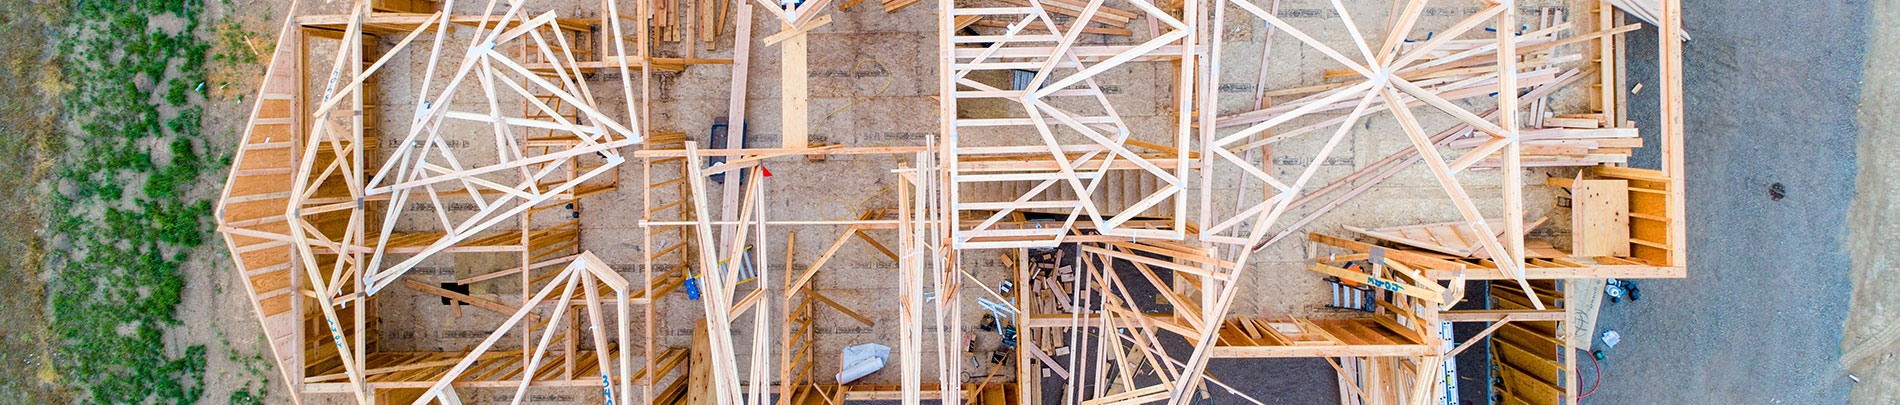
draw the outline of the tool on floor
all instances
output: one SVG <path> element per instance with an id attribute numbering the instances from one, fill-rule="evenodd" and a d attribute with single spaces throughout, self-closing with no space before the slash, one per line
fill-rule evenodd
<path id="1" fill-rule="evenodd" d="M 980 368 L 980 362 L 976 356 L 977 350 L 976 346 L 977 342 L 976 336 L 972 335 L 965 335 L 965 349 L 966 355 L 965 357 L 969 359 L 971 368 Z"/>
<path id="2" fill-rule="evenodd" d="M 1639 288 L 1636 282 L 1632 280 L 1606 279 L 1605 293 L 1610 296 L 1610 302 L 1615 303 L 1620 302 L 1621 298 L 1627 296 L 1630 301 L 1636 301 L 1640 299 L 1639 294 Z"/>
<path id="3" fill-rule="evenodd" d="M 742 284 L 756 280 L 758 275 L 756 270 L 752 264 L 752 258 L 750 254 L 740 253 L 741 258 L 736 276 L 740 279 L 734 284 Z M 733 272 L 727 270 L 727 262 L 731 260 L 729 259 L 719 261 L 719 267 L 721 271 L 725 271 L 729 274 Z M 742 249 L 742 252 L 750 252 L 754 246 L 748 245 Z"/>
<path id="4" fill-rule="evenodd" d="M 998 364 L 1004 361 L 1017 348 L 1017 331 L 1014 325 L 1005 325 L 1001 327 L 1002 343 L 1002 347 L 994 352 L 991 359 L 991 364 Z"/>
<path id="5" fill-rule="evenodd" d="M 989 300 L 987 298 L 977 297 L 977 303 L 980 308 L 986 311 L 1000 321 L 1007 318 L 1013 322 L 1015 314 L 1015 309 L 1009 305 Z"/>
<path id="6" fill-rule="evenodd" d="M 697 281 L 698 277 L 694 275 L 688 269 L 688 277 L 682 284 L 682 288 L 686 293 L 689 300 L 698 300 L 700 297 L 700 292 L 697 286 Z"/>
<path id="7" fill-rule="evenodd" d="M 1345 280 L 1335 276 L 1325 278 L 1331 288 L 1332 302 L 1326 306 L 1332 308 L 1372 312 L 1376 307 L 1376 294 L 1371 293 L 1371 287 L 1351 280 Z M 1351 264 L 1348 270 L 1361 271 L 1358 264 Z"/>

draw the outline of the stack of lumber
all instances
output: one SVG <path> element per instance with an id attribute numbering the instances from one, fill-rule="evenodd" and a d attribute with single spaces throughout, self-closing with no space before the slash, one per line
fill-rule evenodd
<path id="1" fill-rule="evenodd" d="M 677 42 L 682 34 L 680 25 L 681 7 L 678 0 L 660 0 L 652 3 L 654 14 L 649 22 L 652 33 L 657 42 Z M 636 16 L 625 15 L 624 18 L 631 20 L 637 20 Z"/>
<path id="2" fill-rule="evenodd" d="M 1602 113 L 1552 114 L 1549 97 L 1537 97 L 1530 102 L 1527 115 L 1520 122 L 1525 125 L 1520 131 L 1520 154 L 1523 167 L 1593 166 L 1600 164 L 1626 164 L 1629 155 L 1643 143 L 1632 124 L 1619 125 L 1615 118 Z M 1580 60 L 1580 55 L 1555 53 L 1558 44 L 1579 42 L 1595 34 L 1558 39 L 1558 35 L 1570 29 L 1571 23 L 1558 23 L 1545 19 L 1542 24 L 1549 27 L 1531 32 L 1531 38 L 1520 41 L 1519 50 L 1525 52 L 1525 64 L 1560 63 Z M 1454 57 L 1475 52 L 1484 53 L 1496 50 L 1490 39 L 1453 40 L 1433 50 L 1430 57 Z M 1448 146 L 1453 149 L 1468 149 L 1478 147 L 1491 140 L 1492 136 L 1467 131 L 1453 137 Z M 1502 165 L 1497 154 L 1472 164 L 1472 168 L 1496 168 Z M 1635 26 L 1624 26 L 1601 31 L 1597 34 L 1606 34 L 1631 30 Z"/>
<path id="3" fill-rule="evenodd" d="M 1601 114 L 1564 114 L 1532 120 L 1533 128 L 1525 128 L 1520 131 L 1522 163 L 1524 167 L 1592 166 L 1600 164 L 1621 164 L 1626 162 L 1635 149 L 1643 144 L 1636 128 L 1602 127 Z M 1476 147 L 1489 140 L 1490 136 L 1483 134 L 1474 134 L 1450 141 L 1448 145 L 1453 149 L 1467 149 Z M 1500 162 L 1495 156 L 1475 163 L 1472 168 L 1497 168 Z"/>
<path id="4" fill-rule="evenodd" d="M 1344 226 L 1347 230 L 1369 237 L 1421 250 L 1416 252 L 1445 259 L 1489 258 L 1481 245 L 1480 236 L 1475 234 L 1472 228 L 1462 221 L 1447 222 L 1371 228 Z M 1530 258 L 1552 258 L 1569 256 L 1543 239 L 1525 238 L 1525 257 Z M 1503 226 L 1501 218 L 1490 218 L 1485 220 L 1497 234 L 1489 237 L 1496 239 L 1501 237 Z M 1549 219 L 1547 217 L 1525 223 L 1525 233 L 1536 229 Z"/>
<path id="5" fill-rule="evenodd" d="M 715 40 L 723 34 L 733 9 L 732 0 L 658 0 L 651 3 L 655 13 L 649 21 L 650 34 L 655 43 L 670 42 L 678 42 L 682 45 L 680 49 L 682 57 L 691 59 L 696 57 L 695 50 L 702 47 L 707 51 L 715 50 Z M 630 20 L 638 20 L 633 16 L 622 13 L 621 17 Z M 625 38 L 632 43 L 637 38 Z"/>

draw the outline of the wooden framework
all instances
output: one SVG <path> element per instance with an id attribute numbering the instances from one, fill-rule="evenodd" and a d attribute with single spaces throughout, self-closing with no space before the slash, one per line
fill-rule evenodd
<path id="1" fill-rule="evenodd" d="M 295 3 L 286 17 L 218 212 L 219 229 L 235 254 L 293 400 L 307 393 L 346 392 L 362 403 L 431 397 L 452 392 L 447 387 L 593 386 L 610 396 L 632 390 L 628 365 L 627 305 L 646 303 L 645 295 L 579 248 L 579 209 L 580 198 L 616 188 L 621 149 L 644 140 L 641 99 L 633 97 L 630 70 L 654 71 L 652 58 L 628 57 L 619 19 L 596 21 L 559 18 L 553 11 L 529 15 L 521 2 L 473 16 L 435 12 L 435 2 L 356 2 L 341 15 L 299 15 Z M 519 254 L 519 266 L 455 280 L 465 285 L 516 276 L 526 299 L 537 285 L 571 287 L 559 299 L 575 306 L 502 303 L 407 280 L 410 289 L 530 321 L 498 328 L 488 343 L 518 328 L 525 350 L 455 353 L 385 352 L 378 343 L 376 294 L 432 255 L 459 252 Z M 379 103 L 378 83 L 401 57 L 427 62 L 415 105 L 394 108 L 413 112 L 402 135 L 388 138 L 379 131 L 391 106 Z M 616 91 L 627 101 L 624 107 L 599 105 L 581 75 L 610 68 L 622 72 Z M 333 49 L 328 69 L 313 78 L 307 62 L 312 49 Z M 602 302 L 614 304 L 618 328 L 601 320 Z M 467 127 L 488 128 L 493 143 L 467 136 Z M 580 332 L 581 306 L 594 326 L 591 337 Z M 601 2 L 603 15 L 614 15 L 615 3 Z M 552 342 L 563 342 L 552 357 L 547 349 Z"/>
<path id="2" fill-rule="evenodd" d="M 1192 2 L 1184 14 L 1169 13 L 1147 0 L 1128 0 L 1147 17 L 1168 29 L 1133 46 L 1078 45 L 1086 24 L 1061 28 L 1053 18 L 1059 3 L 1080 22 L 1104 12 L 1102 0 L 1089 1 L 1075 13 L 1073 4 L 1026 0 L 1013 3 L 1027 7 L 978 7 L 940 0 L 939 23 L 940 73 L 942 148 L 950 206 L 958 213 L 993 212 L 980 220 L 958 218 L 952 233 L 955 249 L 1051 247 L 1061 243 L 1071 227 L 1082 218 L 1106 235 L 1174 239 L 1183 237 L 1189 169 L 1188 139 L 1192 99 L 1177 97 L 1174 126 L 1161 134 L 1170 139 L 1171 147 L 1133 139 L 1144 130 L 1123 119 L 1095 79 L 1131 61 L 1170 60 L 1188 67 L 1205 54 L 1196 49 L 1199 11 Z M 1124 171 L 1154 178 L 1160 187 L 1123 206 L 1098 205 L 1095 194 L 1108 188 L 1109 171 Z M 998 227 L 998 223 L 1020 208 L 1066 213 L 1062 227 Z M 1020 107 L 1007 118 L 962 118 L 956 112 L 960 103 L 984 99 L 1008 100 Z M 1174 223 L 1162 229 L 1129 228 L 1126 223 L 1159 204 L 1172 201 Z M 953 20 L 967 15 L 1010 21 L 1000 35 L 964 34 Z M 1032 71 L 1034 76 L 1018 89 L 977 80 L 983 71 Z M 970 190 L 1000 183 L 1028 185 L 1026 192 L 993 200 L 980 199 Z M 1181 68 L 1177 83 L 1193 83 L 1195 70 Z M 1043 193 L 1051 188 L 1064 189 L 1054 198 Z M 1038 139 L 1038 143 L 1018 145 L 1016 139 Z"/>
<path id="3" fill-rule="evenodd" d="M 1440 399 L 1444 364 L 1489 336 L 1510 397 L 1528 403 L 1574 403 L 1576 383 L 1565 342 L 1550 343 L 1566 318 L 1559 282 L 1685 276 L 1679 5 L 1663 0 L 1661 169 L 1621 167 L 1633 144 L 1622 89 L 1622 17 L 1603 1 L 1586 17 L 1525 19 L 1515 1 L 1486 2 L 1447 30 L 1416 30 L 1429 0 L 1395 1 L 1381 38 L 1367 38 L 1344 2 L 1330 3 L 1352 40 L 1339 50 L 1254 0 L 1000 0 L 938 1 L 939 135 L 920 146 L 815 147 L 806 143 L 806 34 L 831 22 L 830 1 L 737 3 L 732 60 L 695 59 L 694 49 L 714 46 L 729 7 L 702 0 L 682 14 L 678 0 L 601 1 L 599 19 L 563 18 L 513 3 L 475 15 L 447 15 L 455 3 L 357 1 L 342 15 L 287 15 L 218 209 L 219 225 L 295 401 L 314 393 L 344 393 L 359 402 L 459 403 L 457 388 L 513 388 L 518 403 L 529 386 L 599 387 L 607 402 L 671 403 L 700 399 L 723 404 L 831 404 L 855 400 L 1039 403 L 1045 391 L 1080 404 L 1190 403 L 1222 380 L 1205 372 L 1211 359 L 1320 357 L 1333 364 L 1347 403 L 1426 403 Z M 814 374 L 815 315 L 821 305 L 870 327 L 878 322 L 825 296 L 814 277 L 853 239 L 896 261 L 897 385 L 841 384 Z M 742 134 L 755 7 L 780 22 L 760 43 L 781 47 L 782 145 L 747 149 L 738 135 L 704 149 L 684 132 L 656 131 L 650 111 L 654 74 L 698 64 L 731 64 L 730 134 Z M 848 220 L 777 218 L 770 209 L 769 160 L 832 155 L 878 155 L 904 158 L 896 170 L 860 174 L 894 179 L 896 202 Z M 1306 238 L 1306 275 L 1369 286 L 1377 306 L 1362 315 L 1328 318 L 1234 316 L 1229 312 L 1263 249 L 1288 239 Z M 1582 167 L 1577 178 L 1548 180 L 1552 187 L 1583 187 L 1585 181 L 1621 181 L 1622 222 L 1584 222 L 1628 233 L 1587 255 L 1528 239 L 1523 196 L 1525 167 Z M 458 353 L 378 351 L 376 296 L 399 280 L 411 290 L 508 316 L 480 345 Z M 1223 35 L 1243 18 L 1342 67 L 1319 72 L 1326 85 L 1265 89 L 1269 50 L 1262 54 L 1260 87 L 1240 110 L 1222 109 Z M 1303 229 L 1315 219 L 1418 161 L 1423 162 L 1460 219 L 1423 225 L 1373 224 L 1349 229 L 1377 240 L 1366 242 Z M 619 187 L 619 169 L 630 157 L 641 163 L 640 276 L 636 282 L 580 248 L 580 200 Z M 973 385 L 957 350 L 940 350 L 930 383 L 924 347 L 953 348 L 964 342 L 964 309 L 979 301 L 1005 308 L 1020 337 L 1011 379 L 998 361 Z M 460 252 L 515 253 L 519 266 L 456 280 L 459 285 L 519 279 L 521 303 L 451 291 L 404 276 L 429 258 Z M 1165 125 L 1140 125 L 1122 116 L 1098 79 L 1139 62 L 1170 65 L 1175 82 Z M 1390 112 L 1410 147 L 1316 188 L 1319 169 L 1353 129 L 1380 112 Z M 703 294 L 704 347 L 658 348 L 656 301 L 690 284 Z M 415 106 L 400 106 L 401 136 L 381 135 L 377 73 L 402 54 L 427 62 Z M 802 267 L 788 248 L 780 275 L 769 271 L 778 226 L 837 239 Z M 1326 138 L 1301 168 L 1275 169 L 1272 147 L 1310 132 Z M 1012 292 L 982 284 L 960 258 L 998 256 L 1011 265 Z M 1502 204 L 1481 208 L 1465 185 L 1474 169 L 1498 168 Z M 1589 112 L 1546 114 L 1550 95 L 1593 79 Z M 1491 311 L 1453 311 L 1467 280 L 1492 280 Z M 1454 347 L 1438 330 L 1448 322 L 1491 322 L 1478 337 Z M 1083 35 L 1125 35 L 1132 19 L 1153 23 L 1134 45 L 1098 45 Z M 319 91 L 311 87 L 308 50 L 335 47 Z M 964 117 L 959 106 L 984 100 L 1012 107 L 1003 117 Z M 477 148 L 450 147 L 465 140 L 464 126 L 487 127 Z M 749 364 L 739 364 L 738 330 L 750 331 Z M 661 41 L 680 41 L 681 58 L 655 56 Z M 1168 333 L 1192 345 L 1186 352 L 1162 347 Z M 520 350 L 490 350 L 518 330 Z M 1024 71 L 1020 84 L 995 81 L 1004 71 Z M 453 204 L 474 205 L 473 213 L 450 215 Z M 1454 125 L 1428 130 L 1433 115 Z M 886 1 L 887 13 L 915 2 Z M 644 337 L 630 330 L 641 315 Z"/>

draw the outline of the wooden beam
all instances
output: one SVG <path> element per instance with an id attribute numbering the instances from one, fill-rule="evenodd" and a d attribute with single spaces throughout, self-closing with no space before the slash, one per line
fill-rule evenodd
<path id="1" fill-rule="evenodd" d="M 815 290 L 808 290 L 802 291 L 815 300 L 828 306 L 852 318 L 867 327 L 875 327 L 877 322 L 856 312 L 843 305 L 836 302 Z"/>
<path id="2" fill-rule="evenodd" d="M 413 279 L 405 279 L 406 287 L 418 291 L 443 297 L 458 302 L 464 302 L 479 308 L 502 314 L 511 314 L 519 309 L 486 299 L 471 296 L 435 286 Z M 536 323 L 540 322 L 540 315 L 530 313 L 527 318 Z"/>
<path id="3" fill-rule="evenodd" d="M 761 41 L 766 45 L 773 45 L 796 36 L 803 36 L 811 31 L 828 24 L 832 21 L 832 15 L 827 14 L 814 18 L 814 19 L 802 26 L 788 29 L 774 34 L 767 37 Z"/>
<path id="4" fill-rule="evenodd" d="M 734 39 L 733 64 L 728 111 L 728 139 L 746 134 L 746 105 L 748 94 L 747 81 L 749 77 L 751 37 L 753 21 L 753 7 L 751 3 L 741 0 L 730 0 L 739 2 Z"/>
<path id="5" fill-rule="evenodd" d="M 1566 321 L 1566 312 L 1561 309 L 1548 309 L 1546 310 L 1460 310 L 1439 311 L 1440 320 L 1450 322 L 1495 322 L 1508 318 L 1520 321 Z"/>
<path id="6" fill-rule="evenodd" d="M 717 251 L 706 202 L 707 188 L 705 184 L 706 179 L 700 169 L 701 160 L 697 153 L 697 143 L 688 141 L 685 146 L 688 152 L 686 167 L 692 191 L 693 211 L 696 220 L 699 224 L 696 233 L 701 269 L 698 284 L 704 293 L 701 301 L 706 311 L 714 360 L 714 378 L 719 389 L 715 390 L 722 403 L 736 403 L 736 397 L 741 391 L 731 338 L 729 317 L 730 297 L 726 291 L 726 274 L 710 258 L 723 257 Z"/>
<path id="7" fill-rule="evenodd" d="M 789 298 L 794 294 L 804 289 L 816 274 L 837 252 L 850 238 L 852 233 L 860 232 L 856 228 L 852 228 L 838 238 L 798 277 L 786 289 L 784 295 Z M 787 262 L 787 266 L 792 265 Z"/>
<path id="8" fill-rule="evenodd" d="M 1053 359 L 1041 350 L 1037 344 L 1023 344 L 1018 346 L 1023 350 L 1026 350 L 1032 357 L 1040 361 L 1059 377 L 1065 380 L 1071 379 L 1070 372 L 1062 367 L 1059 362 Z"/>
<path id="9" fill-rule="evenodd" d="M 801 149 L 809 147 L 809 134 L 807 108 L 809 97 L 807 86 L 808 77 L 807 68 L 807 34 L 798 30 L 795 34 L 780 43 L 781 49 L 781 148 L 792 149 Z"/>
<path id="10" fill-rule="evenodd" d="M 1431 345 L 1391 345 L 1373 344 L 1351 345 L 1335 345 L 1254 346 L 1217 346 L 1213 348 L 1213 358 L 1302 358 L 1325 357 L 1417 357 L 1428 356 L 1436 353 L 1436 347 Z"/>

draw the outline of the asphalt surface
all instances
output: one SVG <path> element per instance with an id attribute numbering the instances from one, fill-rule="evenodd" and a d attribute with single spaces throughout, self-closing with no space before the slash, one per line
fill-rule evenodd
<path id="1" fill-rule="evenodd" d="M 1584 403 L 1780 403 L 1829 404 L 1846 402 L 1851 382 L 1837 361 L 1850 294 L 1847 210 L 1855 195 L 1856 113 L 1869 27 L 1867 2 L 1684 1 L 1683 22 L 1693 39 L 1684 47 L 1689 264 L 1688 279 L 1643 281 L 1640 301 L 1605 305 L 1597 328 L 1618 330 L 1623 342 L 1605 351 L 1601 385 Z M 1655 29 L 1630 34 L 1630 81 L 1655 89 Z M 1657 106 L 1653 89 L 1631 99 L 1632 115 L 1653 143 Z M 1653 154 L 1632 159 L 1632 166 L 1654 168 L 1658 162 Z M 1587 361 L 1580 365 L 1586 392 L 1594 375 Z M 1786 198 L 1773 200 L 1768 189 L 1777 182 L 1784 186 Z"/>

